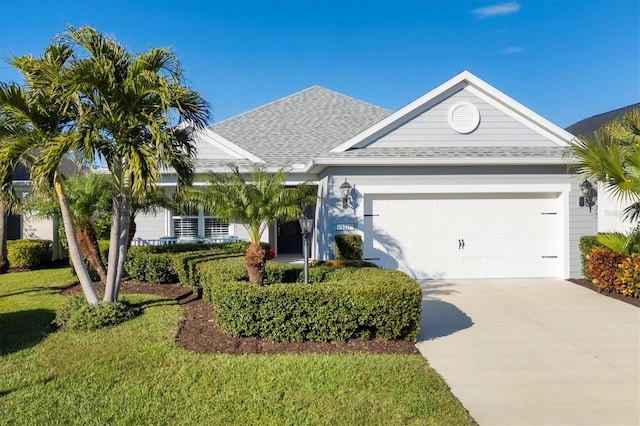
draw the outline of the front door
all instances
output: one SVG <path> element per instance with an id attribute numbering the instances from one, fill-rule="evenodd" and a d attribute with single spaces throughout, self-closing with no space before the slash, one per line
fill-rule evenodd
<path id="1" fill-rule="evenodd" d="M 283 222 L 278 222 L 277 237 L 277 250 L 278 254 L 302 253 L 302 237 L 299 223 L 296 219 L 295 221 Z"/>

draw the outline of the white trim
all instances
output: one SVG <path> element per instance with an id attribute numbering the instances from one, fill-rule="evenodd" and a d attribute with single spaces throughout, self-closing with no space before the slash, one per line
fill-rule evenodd
<path id="1" fill-rule="evenodd" d="M 560 146 L 567 146 L 574 136 L 524 106 L 477 77 L 470 72 L 465 70 L 389 116 L 340 145 L 334 148 L 330 152 L 339 153 L 355 147 L 361 147 L 371 142 L 382 135 L 419 110 L 423 110 L 455 91 L 466 87 L 485 100 L 489 101 L 493 105 L 502 105 L 501 110 L 508 111 L 510 115 L 530 128 L 544 135 Z"/>
<path id="2" fill-rule="evenodd" d="M 263 160 L 246 150 L 233 143 L 222 136 L 214 132 L 210 128 L 206 128 L 196 133 L 201 136 L 201 140 L 212 145 L 237 159 L 245 159 L 255 163 L 264 163 L 264 160 Z"/>

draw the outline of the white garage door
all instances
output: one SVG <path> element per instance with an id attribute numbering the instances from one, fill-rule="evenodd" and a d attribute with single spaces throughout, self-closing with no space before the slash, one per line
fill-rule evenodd
<path id="1" fill-rule="evenodd" d="M 558 194 L 484 194 L 442 194 L 378 195 L 366 196 L 364 204 L 365 212 L 363 228 L 363 257 L 386 268 L 401 269 L 416 278 L 509 278 L 558 277 L 560 272 L 562 225 Z"/>

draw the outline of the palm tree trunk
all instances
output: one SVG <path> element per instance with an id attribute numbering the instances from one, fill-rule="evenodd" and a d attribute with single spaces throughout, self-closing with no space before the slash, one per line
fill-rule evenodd
<path id="1" fill-rule="evenodd" d="M 119 248 L 120 227 L 121 223 L 120 216 L 122 200 L 122 194 L 116 194 L 113 199 L 112 224 L 111 228 L 109 253 L 107 265 L 107 279 L 105 283 L 105 292 L 103 300 L 106 301 L 115 301 L 116 289 L 117 267 L 120 253 Z"/>
<path id="2" fill-rule="evenodd" d="M 5 203 L 0 201 L 0 274 L 8 271 L 9 267 L 7 247 L 7 216 L 8 210 Z"/>
<path id="3" fill-rule="evenodd" d="M 250 283 L 261 285 L 263 284 L 265 272 L 265 250 L 259 242 L 252 242 L 246 252 L 245 259 Z"/>
<path id="4" fill-rule="evenodd" d="M 95 230 L 90 226 L 84 228 L 78 229 L 76 233 L 79 245 L 82 252 L 89 263 L 97 272 L 102 282 L 105 283 L 107 278 L 107 271 L 101 256 Z"/>
<path id="5" fill-rule="evenodd" d="M 131 244 L 137 230 L 137 225 L 134 218 L 130 217 L 128 229 L 129 229 L 129 232 L 127 242 L 127 248 L 131 247 Z"/>
<path id="6" fill-rule="evenodd" d="M 130 206 L 130 198 L 125 195 L 122 202 L 120 216 L 121 222 L 120 226 L 119 247 L 119 251 L 120 251 L 118 260 L 114 301 L 117 300 L 124 275 L 125 263 L 128 251 L 129 243 Z"/>
<path id="7" fill-rule="evenodd" d="M 59 175 L 56 171 L 55 178 L 55 189 L 58 196 L 65 233 L 69 249 L 69 255 L 79 280 L 87 301 L 91 304 L 97 304 L 99 299 L 81 254 L 74 230 L 74 226 L 68 200 L 64 192 L 64 189 Z"/>

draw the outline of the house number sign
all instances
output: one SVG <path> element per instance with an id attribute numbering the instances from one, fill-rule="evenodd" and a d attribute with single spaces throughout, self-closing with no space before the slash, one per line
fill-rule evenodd
<path id="1" fill-rule="evenodd" d="M 355 224 L 351 223 L 338 223 L 340 224 L 336 224 L 336 230 L 339 231 L 354 231 L 356 228 Z"/>

